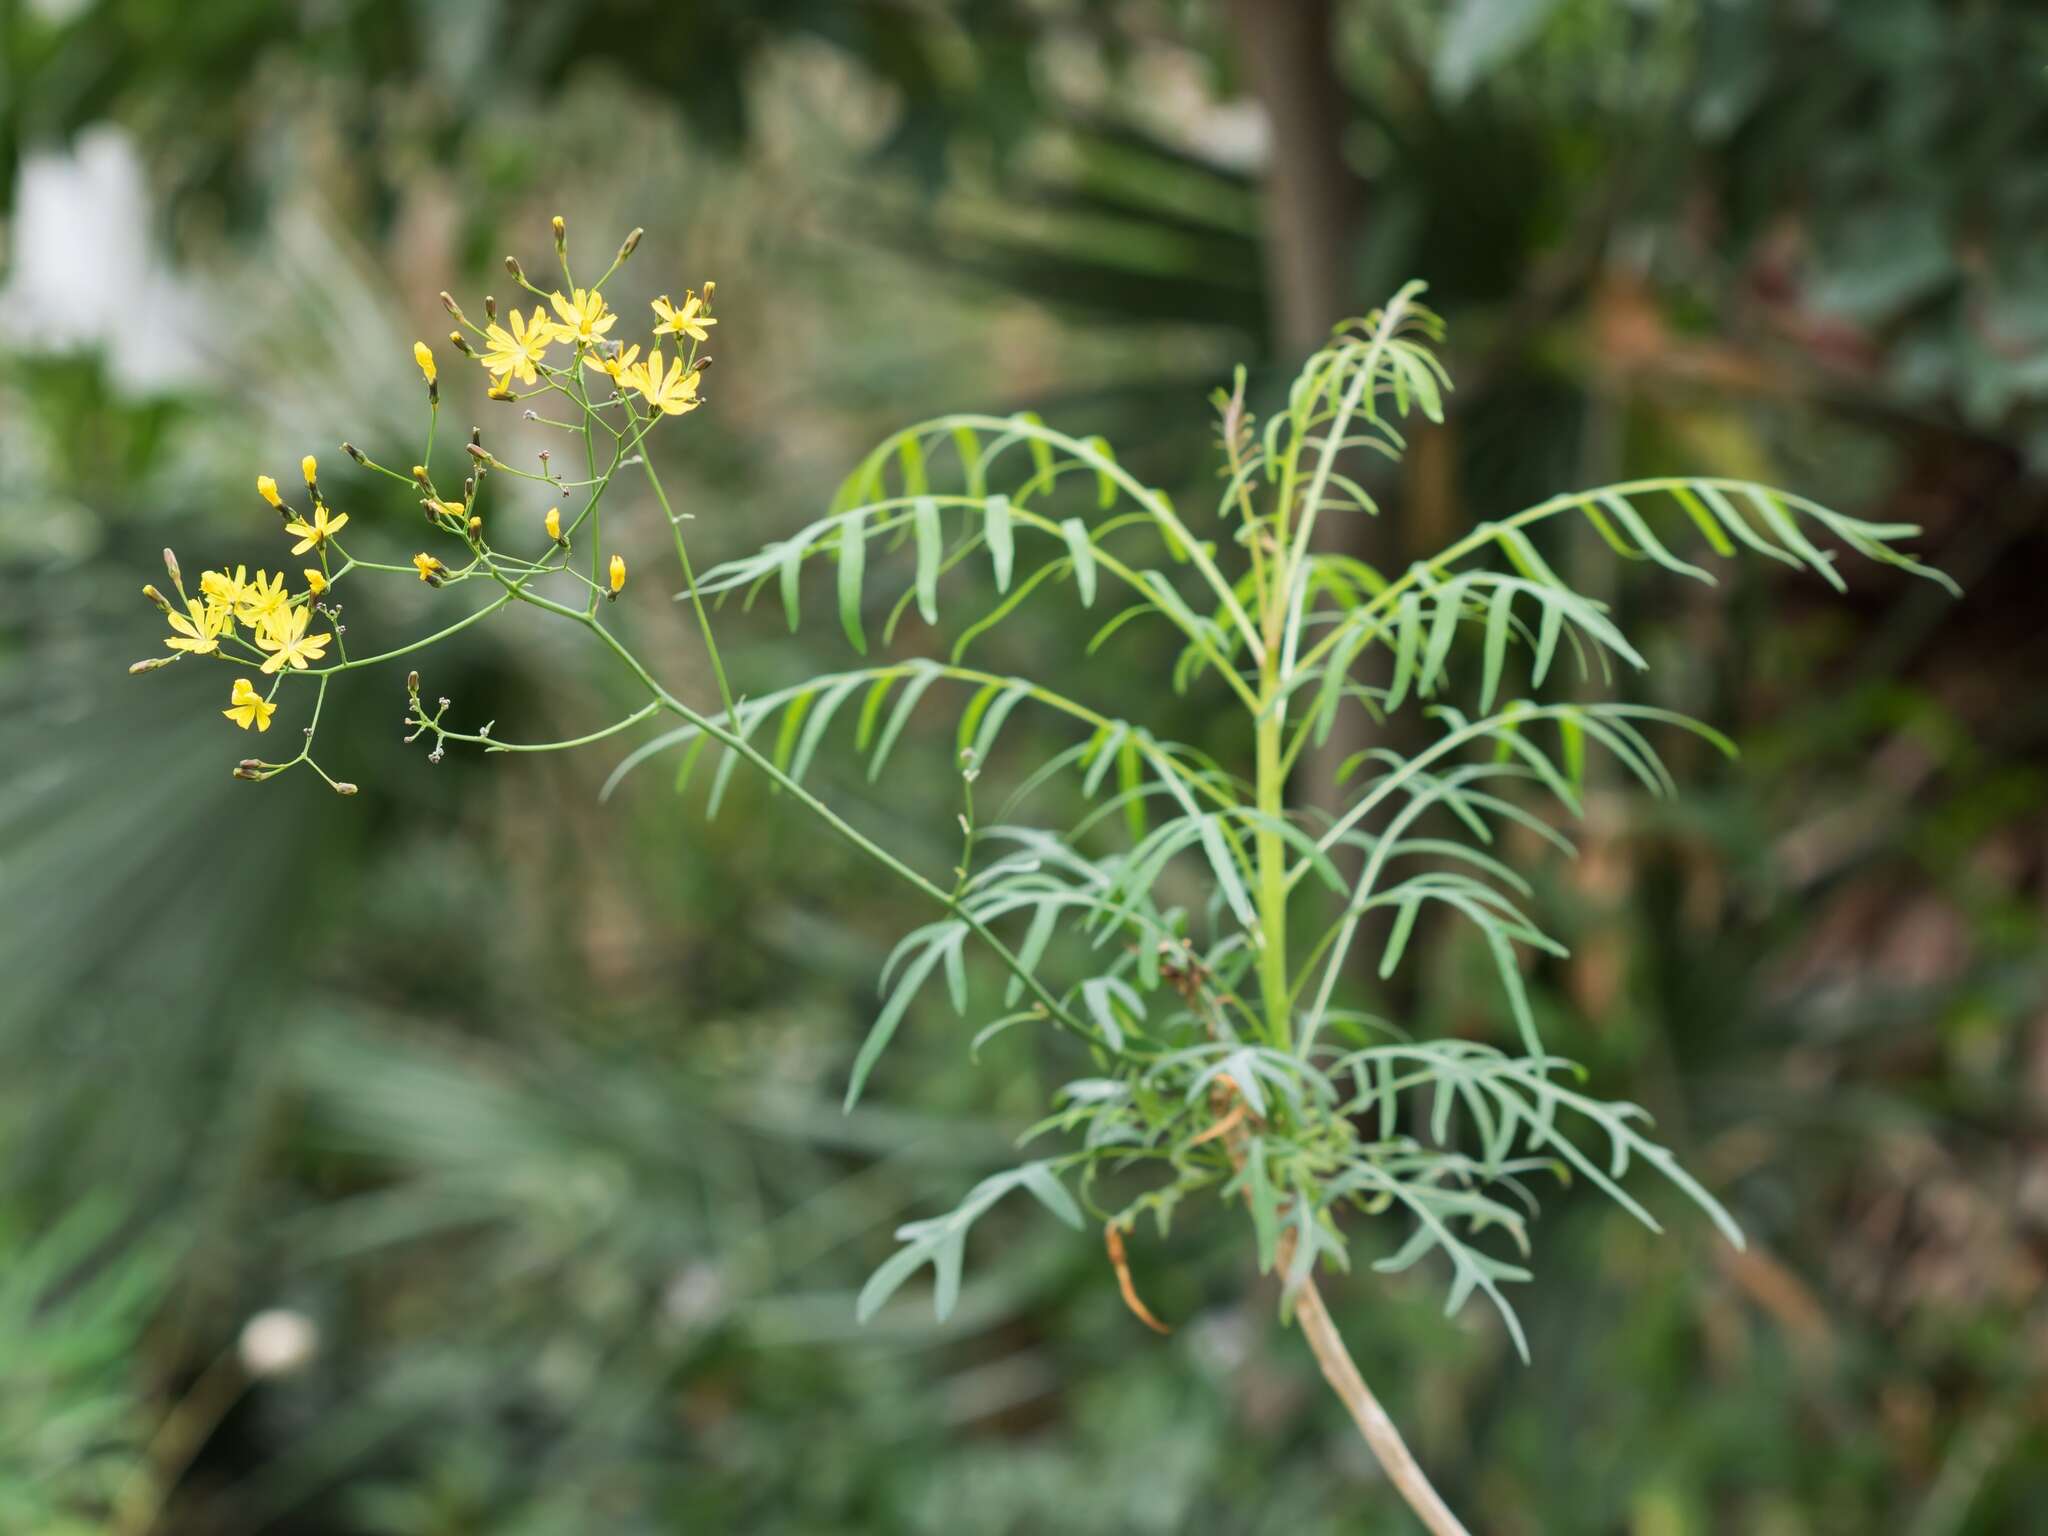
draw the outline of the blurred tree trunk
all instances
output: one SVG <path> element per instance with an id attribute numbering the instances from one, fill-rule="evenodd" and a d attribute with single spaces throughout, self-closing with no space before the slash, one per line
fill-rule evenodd
<path id="1" fill-rule="evenodd" d="M 1284 354 L 1300 357 L 1320 344 L 1351 302 L 1346 270 L 1353 222 L 1360 209 L 1359 188 L 1341 155 L 1341 140 L 1347 117 L 1343 91 L 1333 68 L 1333 0 L 1230 0 L 1229 10 L 1245 80 L 1265 110 L 1271 135 L 1264 191 L 1264 242 L 1269 310 L 1277 343 Z"/>
<path id="2" fill-rule="evenodd" d="M 1341 146 L 1350 111 L 1335 67 L 1334 0 L 1229 0 L 1229 14 L 1245 82 L 1265 109 L 1270 138 L 1263 192 L 1263 241 L 1269 312 L 1277 351 L 1291 365 L 1322 344 L 1335 323 L 1362 306 L 1351 286 L 1352 252 L 1364 214 L 1363 187 L 1344 159 Z M 1387 572 L 1404 564 L 1395 509 L 1388 506 L 1377 519 L 1354 514 L 1326 519 L 1317 532 L 1322 547 L 1342 550 Z M 1330 810 L 1342 801 L 1332 783 L 1337 766 L 1367 744 L 1368 725 L 1357 712 L 1342 715 L 1325 745 L 1305 756 L 1303 788 L 1307 801 Z"/>

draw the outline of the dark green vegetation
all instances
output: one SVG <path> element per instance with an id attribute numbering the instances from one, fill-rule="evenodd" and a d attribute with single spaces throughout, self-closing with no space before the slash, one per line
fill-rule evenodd
<path id="1" fill-rule="evenodd" d="M 741 777 L 714 824 L 649 768 L 600 805 L 607 757 L 425 761 L 397 743 L 403 679 L 322 732 L 353 743 L 358 799 L 228 782 L 240 745 L 209 691 L 122 676 L 156 631 L 133 586 L 160 546 L 269 549 L 248 471 L 411 431 L 409 341 L 445 330 L 438 308 L 390 313 L 371 294 L 489 286 L 512 237 L 558 210 L 601 242 L 637 219 L 689 269 L 633 274 L 652 289 L 718 278 L 721 360 L 679 473 L 708 555 L 739 555 L 818 516 L 837 478 L 885 429 L 964 401 L 1108 434 L 1137 474 L 1192 502 L 1214 491 L 1197 401 L 1249 352 L 1260 406 L 1326 322 L 1419 272 L 1450 321 L 1459 406 L 1375 491 L 1399 516 L 1375 557 L 1391 567 L 1555 489 L 1674 469 L 1772 480 L 1868 519 L 1919 522 L 1969 602 L 1859 569 L 1848 600 L 1763 568 L 1710 595 L 1604 575 L 1605 548 L 1570 543 L 1654 666 L 1643 698 L 1728 728 L 1746 756 L 1659 805 L 1606 778 L 1582 858 L 1538 867 L 1570 955 L 1528 975 L 1543 1035 L 1636 1101 L 1752 1237 L 1743 1258 L 1690 1218 L 1657 1241 L 1589 1194 L 1547 1198 L 1538 1282 L 1517 1292 L 1534 1368 L 1478 1309 L 1443 1322 L 1438 1273 L 1325 1287 L 1363 1365 L 1450 1499 L 1483 1531 L 2021 1532 L 2042 1500 L 2044 991 L 2042 477 L 2048 347 L 2048 35 L 2023 5 L 1462 5 L 1435 31 L 1388 3 L 1337 6 L 1337 48 L 1294 52 L 1225 9 L 960 7 L 939 24 L 881 5 L 506 10 L 131 4 L 4 17 L 7 144 L 34 149 L 109 116 L 135 126 L 163 194 L 165 246 L 234 298 L 188 384 L 136 394 L 91 359 L 10 355 L 0 389 L 0 1234 L 0 1528 L 103 1530 L 103 1498 L 259 1308 L 296 1307 L 323 1331 L 318 1361 L 239 1400 L 172 1495 L 164 1529 L 206 1531 L 1349 1531 L 1400 1517 L 1265 1296 L 1250 1302 L 1240 1234 L 1200 1225 L 1131 1242 L 1140 1292 L 1178 1332 L 1162 1344 L 1123 1310 L 1098 1250 L 1005 1206 L 976 1230 L 975 1251 L 1008 1255 L 936 1330 L 920 1300 L 857 1330 L 852 1298 L 902 1222 L 944 1211 L 1073 1071 L 1059 1044 L 993 1041 L 976 1070 L 942 997 L 914 1011 L 853 1116 L 837 1112 L 888 944 L 924 917 Z M 427 680 L 468 714 L 565 736 L 612 717 L 600 685 L 529 627 L 500 626 Z M 939 873 L 958 856 L 951 727 L 936 715 L 892 760 L 917 788 L 882 805 L 855 765 L 821 756 L 865 821 Z M 1412 992 L 1382 999 L 1426 1034 L 1507 1038 L 1487 955 L 1453 927 L 1417 934 Z M 1173 647 L 1134 628 L 1082 675 L 1107 713 L 1181 712 L 1171 734 L 1201 744 L 1210 722 L 1163 694 Z M 826 624 L 789 639 L 767 611 L 729 628 L 757 692 L 856 661 Z M 980 644 L 994 672 L 1073 665 L 1086 631 L 1049 591 Z M 1227 113 L 1176 96 L 1184 80 L 1226 95 L 1280 78 L 1279 179 L 1263 200 Z M 646 609 L 640 642 L 704 700 L 686 625 Z M 363 491 L 347 510 L 402 530 L 418 512 Z M 148 294 L 127 294 L 123 326 L 165 324 Z"/>

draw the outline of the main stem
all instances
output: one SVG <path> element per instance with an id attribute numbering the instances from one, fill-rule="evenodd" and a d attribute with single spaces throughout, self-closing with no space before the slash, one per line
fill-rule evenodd
<path id="1" fill-rule="evenodd" d="M 1256 802 L 1261 818 L 1255 839 L 1260 925 L 1259 975 L 1263 1009 L 1272 1046 L 1284 1052 L 1292 1050 L 1291 1000 L 1287 959 L 1287 906 L 1286 849 L 1277 828 L 1284 813 L 1284 774 L 1281 737 L 1282 723 L 1272 706 L 1270 682 L 1260 690 L 1265 704 L 1256 726 Z"/>
<path id="2" fill-rule="evenodd" d="M 1259 589 L 1266 644 L 1261 659 L 1256 741 L 1255 791 L 1260 820 L 1256 841 L 1260 935 L 1260 986 L 1270 1041 L 1280 1051 L 1293 1051 L 1292 1000 L 1287 961 L 1287 902 L 1290 889 L 1284 844 L 1276 830 L 1285 812 L 1285 785 L 1289 760 L 1283 749 L 1280 673 L 1284 653 L 1280 638 L 1298 562 L 1306 559 L 1312 516 L 1296 534 L 1288 527 L 1291 490 L 1283 491 L 1274 558 L 1269 576 Z M 1466 1529 L 1435 1490 L 1392 1421 L 1364 1381 L 1325 1306 L 1312 1273 L 1302 1283 L 1295 1297 L 1294 1314 L 1324 1377 L 1343 1404 L 1394 1487 L 1433 1536 L 1470 1536 Z M 1274 1268 L 1286 1274 L 1295 1248 L 1292 1228 L 1284 1232 Z M 1232 1161 L 1242 1168 L 1247 1133 L 1240 1124 L 1228 1140 Z"/>
<path id="3" fill-rule="evenodd" d="M 1438 1494 L 1407 1447 L 1399 1431 L 1362 1378 L 1311 1277 L 1296 1294 L 1295 1311 L 1303 1333 L 1327 1382 L 1343 1403 L 1386 1474 L 1432 1536 L 1469 1536 L 1469 1532 Z"/>

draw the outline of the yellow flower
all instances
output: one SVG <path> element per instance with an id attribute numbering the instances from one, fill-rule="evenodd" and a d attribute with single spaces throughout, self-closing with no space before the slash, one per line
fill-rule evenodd
<path id="1" fill-rule="evenodd" d="M 650 354 L 645 366 L 635 371 L 632 382 L 654 407 L 666 414 L 680 415 L 695 409 L 701 402 L 696 394 L 701 375 L 699 370 L 686 370 L 680 356 L 669 363 L 666 375 L 662 373 L 662 354 L 657 346 Z"/>
<path id="2" fill-rule="evenodd" d="M 255 484 L 260 496 L 273 508 L 281 507 L 282 503 L 274 478 L 267 475 L 259 475 Z"/>
<path id="3" fill-rule="evenodd" d="M 666 295 L 652 301 L 651 306 L 660 323 L 655 327 L 655 335 L 668 334 L 703 341 L 708 339 L 706 328 L 717 323 L 704 309 L 705 301 L 694 293 L 689 293 L 681 309 L 676 308 Z"/>
<path id="4" fill-rule="evenodd" d="M 328 583 L 326 578 L 320 570 L 312 568 L 304 568 L 303 572 L 308 584 L 309 592 L 315 596 L 321 595 L 326 590 Z"/>
<path id="5" fill-rule="evenodd" d="M 585 366 L 605 374 L 618 383 L 631 387 L 637 371 L 636 362 L 640 352 L 639 345 L 628 345 L 616 354 L 595 350 L 586 353 L 584 360 Z"/>
<path id="6" fill-rule="evenodd" d="M 302 457 L 301 466 L 304 479 L 309 488 L 315 486 L 317 482 L 317 464 L 314 456 L 309 454 Z"/>
<path id="7" fill-rule="evenodd" d="M 617 316 L 607 311 L 601 293 L 579 288 L 569 297 L 558 291 L 549 296 L 550 304 L 560 319 L 549 327 L 554 340 L 588 346 L 597 341 L 615 322 Z"/>
<path id="8" fill-rule="evenodd" d="M 257 645 L 270 654 L 262 664 L 261 671 L 272 674 L 287 665 L 303 671 L 310 661 L 320 660 L 333 636 L 326 633 L 308 636 L 305 632 L 311 617 L 311 608 L 302 606 L 282 608 L 269 615 L 257 634 Z"/>
<path id="9" fill-rule="evenodd" d="M 413 356 L 426 382 L 431 385 L 437 381 L 437 367 L 433 355 L 423 341 L 416 341 L 413 350 Z"/>
<path id="10" fill-rule="evenodd" d="M 615 595 L 621 591 L 626 581 L 626 563 L 621 555 L 615 554 L 610 557 L 609 566 L 609 581 L 611 593 Z"/>
<path id="11" fill-rule="evenodd" d="M 246 577 L 246 567 L 237 566 L 231 575 L 224 572 L 206 571 L 201 574 L 200 586 L 210 608 L 217 609 L 232 619 L 240 617 L 240 610 L 250 601 L 250 589 Z"/>
<path id="12" fill-rule="evenodd" d="M 168 621 L 175 633 L 166 639 L 167 648 L 194 654 L 208 654 L 217 651 L 220 637 L 229 620 L 227 612 L 210 603 L 187 600 L 187 613 L 181 614 L 173 610 L 167 613 Z"/>
<path id="13" fill-rule="evenodd" d="M 299 538 L 291 551 L 295 555 L 301 555 L 321 545 L 345 526 L 350 519 L 347 513 L 330 519 L 328 508 L 324 505 L 315 507 L 310 523 L 302 518 L 291 520 L 284 531 Z"/>
<path id="14" fill-rule="evenodd" d="M 561 541 L 561 531 L 559 507 L 550 506 L 544 518 L 544 528 L 550 540 L 557 543 Z"/>
<path id="15" fill-rule="evenodd" d="M 252 726 L 260 733 L 268 730 L 276 707 L 256 691 L 246 677 L 236 677 L 231 692 L 230 707 L 223 711 L 224 716 L 248 731 Z"/>
<path id="16" fill-rule="evenodd" d="M 437 585 L 439 577 L 446 570 L 443 562 L 430 554 L 422 552 L 412 558 L 421 581 Z"/>
<path id="17" fill-rule="evenodd" d="M 277 613 L 289 605 L 282 573 L 265 573 L 260 571 L 241 591 L 235 613 L 236 618 L 253 629 L 259 629 L 271 622 Z"/>
<path id="18" fill-rule="evenodd" d="M 530 318 L 522 315 L 515 307 L 507 314 L 510 330 L 493 321 L 486 333 L 488 348 L 482 358 L 485 367 L 502 382 L 515 377 L 520 383 L 531 384 L 537 381 L 536 365 L 540 362 L 553 338 L 551 326 L 542 307 L 536 305 Z"/>

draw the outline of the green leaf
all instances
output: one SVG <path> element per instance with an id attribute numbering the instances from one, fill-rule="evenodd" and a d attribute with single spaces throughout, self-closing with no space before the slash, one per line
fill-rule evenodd
<path id="1" fill-rule="evenodd" d="M 996 584 L 999 591 L 1007 591 L 1010 583 L 1014 558 L 1014 537 L 1009 497 L 1001 493 L 993 493 L 984 502 L 986 540 L 990 551 Z"/>
<path id="2" fill-rule="evenodd" d="M 899 441 L 898 456 L 905 495 L 923 496 L 929 488 L 923 449 L 918 433 L 914 430 L 904 434 Z"/>
<path id="3" fill-rule="evenodd" d="M 929 626 L 938 623 L 937 598 L 937 582 L 943 551 L 943 541 L 937 505 L 930 497 L 920 497 L 914 505 L 913 517 L 916 545 L 916 592 L 920 615 Z"/>
<path id="4" fill-rule="evenodd" d="M 1485 633 L 1483 671 L 1479 708 L 1483 711 L 1491 711 L 1503 669 L 1514 591 L 1512 587 L 1503 585 L 1497 588 L 1489 607 Z"/>
<path id="5" fill-rule="evenodd" d="M 1096 468 L 1098 510 L 1108 510 L 1115 504 L 1117 493 L 1117 484 L 1115 479 L 1106 469 Z M 1115 464 L 1115 455 L 1109 442 L 1100 435 L 1087 438 L 1084 445 L 1110 464 Z"/>
<path id="6" fill-rule="evenodd" d="M 864 581 L 865 551 L 865 531 L 855 520 L 841 524 L 838 554 L 838 588 L 839 610 L 843 629 L 856 651 L 865 654 L 867 646 L 861 619 L 861 600 Z"/>
<path id="7" fill-rule="evenodd" d="M 1048 1163 L 1041 1161 L 1026 1165 L 1019 1170 L 1022 1186 L 1040 1202 L 1055 1217 L 1074 1230 L 1082 1230 L 1084 1223 L 1082 1212 L 1072 1196 L 1059 1181 Z"/>
<path id="8" fill-rule="evenodd" d="M 1133 792 L 1141 785 L 1143 776 L 1141 761 L 1135 740 L 1126 735 L 1118 754 L 1119 787 L 1128 796 L 1125 807 L 1127 825 L 1134 842 L 1143 841 L 1146 832 L 1147 820 L 1142 798 Z"/>
<path id="9" fill-rule="evenodd" d="M 898 1028 L 918 990 L 937 964 L 945 947 L 942 941 L 934 940 L 907 965 L 894 990 L 866 1036 L 855 1058 L 843 1104 L 843 1112 L 850 1112 L 856 1104 L 870 1074 Z"/>
<path id="10" fill-rule="evenodd" d="M 1018 703 L 1031 694 L 1030 686 L 1021 680 L 1010 684 L 987 708 L 973 742 L 974 761 L 978 766 L 986 764 L 990 759 L 1005 722 Z"/>
<path id="11" fill-rule="evenodd" d="M 1022 941 L 1016 951 L 1020 972 L 1034 974 L 1054 934 L 1061 909 L 1050 901 L 1037 906 Z M 1013 974 L 1006 985 L 1004 1006 L 1013 1008 L 1024 990 L 1024 975 Z"/>
<path id="12" fill-rule="evenodd" d="M 783 712 L 782 723 L 770 758 L 777 767 L 787 772 L 793 752 L 797 734 L 805 716 L 817 696 L 815 692 L 807 691 L 798 694 Z"/>
<path id="13" fill-rule="evenodd" d="M 964 425 L 955 425 L 950 432 L 960 461 L 967 496 L 978 498 L 985 493 L 985 466 L 977 434 L 973 429 Z"/>
<path id="14" fill-rule="evenodd" d="M 956 755 L 965 754 L 970 748 L 983 715 L 1002 688 L 1002 683 L 990 682 L 980 687 L 972 697 L 958 724 L 956 732 Z"/>
<path id="15" fill-rule="evenodd" d="M 1199 820 L 1200 840 L 1209 863 L 1234 914 L 1247 930 L 1258 928 L 1258 919 L 1217 816 L 1205 815 Z"/>
<path id="16" fill-rule="evenodd" d="M 923 694 L 940 675 L 934 670 L 919 670 L 912 675 L 894 710 L 870 761 L 869 782 L 877 781 L 898 737 Z"/>
<path id="17" fill-rule="evenodd" d="M 782 546 L 779 564 L 780 572 L 780 590 L 788 627 L 793 632 L 799 627 L 801 569 L 805 551 L 800 540 L 792 539 Z"/>
<path id="18" fill-rule="evenodd" d="M 1081 989 L 1083 1004 L 1089 1016 L 1097 1025 L 1113 1050 L 1122 1050 L 1125 1039 L 1123 1025 L 1115 1005 L 1120 1001 L 1127 1010 L 1133 1023 L 1142 1023 L 1147 1015 L 1141 997 L 1125 982 L 1115 977 L 1096 977 L 1083 982 Z"/>
<path id="19" fill-rule="evenodd" d="M 1085 524 L 1078 518 L 1067 518 L 1060 524 L 1072 559 L 1077 590 L 1084 607 L 1091 607 L 1095 598 L 1097 569 L 1094 548 Z"/>
<path id="20" fill-rule="evenodd" d="M 1264 1138 L 1253 1138 L 1249 1145 L 1243 1176 L 1254 1224 L 1259 1270 L 1263 1274 L 1272 1272 L 1277 1259 L 1279 1228 L 1277 1197 L 1267 1173 Z"/>
<path id="21" fill-rule="evenodd" d="M 900 674 L 893 672 L 885 672 L 874 680 L 864 701 L 857 725 L 855 747 L 857 752 L 864 753 L 868 750 L 880 708 L 893 688 Z"/>

